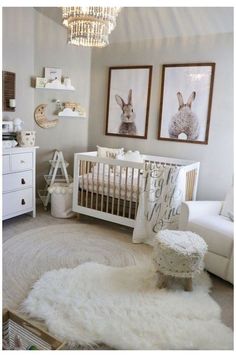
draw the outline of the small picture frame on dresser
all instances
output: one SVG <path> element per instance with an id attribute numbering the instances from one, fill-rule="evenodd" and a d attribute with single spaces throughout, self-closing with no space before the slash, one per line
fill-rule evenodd
<path id="1" fill-rule="evenodd" d="M 11 121 L 2 121 L 2 133 L 8 133 L 13 132 L 13 122 Z"/>

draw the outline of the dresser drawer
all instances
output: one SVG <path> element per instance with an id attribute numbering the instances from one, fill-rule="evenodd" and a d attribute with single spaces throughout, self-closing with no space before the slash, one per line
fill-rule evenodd
<path id="1" fill-rule="evenodd" d="M 2 168 L 3 174 L 10 172 L 10 156 L 8 155 L 3 155 L 3 164 Z"/>
<path id="2" fill-rule="evenodd" d="M 32 187 L 33 183 L 33 172 L 31 171 L 24 171 L 26 172 L 18 173 L 14 173 L 3 175 L 3 192 L 7 192 L 15 190 L 23 189 L 28 187 Z"/>
<path id="3" fill-rule="evenodd" d="M 32 188 L 27 189 L 14 192 L 8 193 L 3 194 L 3 217 L 6 216 L 22 211 L 29 211 L 33 209 L 32 204 Z"/>
<path id="4" fill-rule="evenodd" d="M 21 154 L 15 154 L 11 155 L 11 171 L 20 171 L 32 169 L 33 163 L 33 158 L 32 153 L 23 153 Z"/>

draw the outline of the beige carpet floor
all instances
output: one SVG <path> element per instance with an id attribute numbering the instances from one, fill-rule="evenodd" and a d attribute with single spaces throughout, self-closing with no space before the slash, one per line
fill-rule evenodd
<path id="1" fill-rule="evenodd" d="M 86 228 L 88 224 L 95 229 L 98 227 L 105 228 L 111 236 L 121 240 L 125 244 L 127 244 L 127 248 L 130 246 L 132 234 L 132 230 L 129 228 L 89 217 L 85 216 L 80 216 L 78 221 L 77 217 L 69 219 L 57 219 L 51 216 L 49 211 L 44 211 L 40 205 L 37 211 L 37 218 L 33 219 L 31 216 L 25 215 L 13 218 L 3 222 L 3 241 L 5 242 L 10 239 L 14 239 L 14 236 L 32 229 L 44 227 L 50 225 L 67 224 L 78 223 L 80 226 L 81 232 Z M 233 329 L 233 286 L 221 279 L 211 274 L 211 278 L 213 283 L 213 286 L 211 295 L 221 307 L 222 311 L 222 322 Z M 148 246 L 142 245 L 135 245 L 138 250 L 142 251 L 142 249 L 146 250 Z"/>
<path id="2" fill-rule="evenodd" d="M 74 224 L 57 225 L 51 225 L 29 230 L 15 236 L 4 243 L 3 248 L 3 307 L 7 307 L 11 310 L 18 311 L 20 305 L 26 298 L 35 282 L 46 272 L 63 268 L 74 268 L 86 262 L 92 262 L 115 267 L 124 267 L 141 263 L 148 265 L 151 260 L 152 249 L 147 245 L 142 246 L 137 244 L 128 243 L 129 235 L 124 232 L 118 232 L 101 225 L 97 225 L 73 223 Z"/>

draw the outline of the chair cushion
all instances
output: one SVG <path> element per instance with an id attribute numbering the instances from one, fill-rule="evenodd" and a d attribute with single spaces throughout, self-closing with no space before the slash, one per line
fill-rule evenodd
<path id="1" fill-rule="evenodd" d="M 206 242 L 208 246 L 209 251 L 222 256 L 229 258 L 231 254 L 233 247 L 234 225 L 230 219 L 225 217 L 221 215 L 210 216 L 198 217 L 189 222 L 187 229 L 192 231 L 200 235 Z"/>

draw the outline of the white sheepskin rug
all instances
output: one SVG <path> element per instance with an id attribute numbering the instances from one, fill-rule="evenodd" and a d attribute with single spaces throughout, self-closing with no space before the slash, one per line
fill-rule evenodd
<path id="1" fill-rule="evenodd" d="M 46 273 L 35 283 L 31 292 L 23 304 L 22 310 L 34 318 L 44 320 L 50 332 L 60 339 L 69 343 L 85 346 L 104 343 L 116 349 L 209 349 L 213 350 L 233 348 L 233 334 L 231 330 L 220 322 L 220 308 L 208 293 L 211 284 L 208 276 L 205 272 L 194 281 L 193 292 L 185 292 L 179 284 L 170 289 L 156 289 L 157 278 L 151 267 L 143 266 L 131 266 L 120 268 L 107 266 L 89 262 L 72 269 L 66 269 L 54 270 Z"/>

